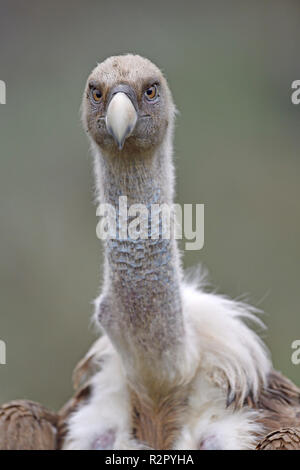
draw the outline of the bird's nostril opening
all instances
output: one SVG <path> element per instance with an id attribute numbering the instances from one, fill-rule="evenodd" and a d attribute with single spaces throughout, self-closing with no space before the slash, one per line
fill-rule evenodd
<path id="1" fill-rule="evenodd" d="M 108 107 L 113 97 L 120 92 L 123 93 L 129 98 L 133 105 L 136 111 L 138 111 L 138 104 L 136 95 L 135 91 L 130 85 L 124 84 L 119 84 L 112 88 L 112 89 L 109 96 L 108 103 Z"/>

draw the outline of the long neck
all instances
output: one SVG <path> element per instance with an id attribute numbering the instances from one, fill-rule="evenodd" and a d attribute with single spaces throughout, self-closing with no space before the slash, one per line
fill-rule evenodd
<path id="1" fill-rule="evenodd" d="M 180 289 L 181 271 L 177 246 L 173 237 L 165 238 L 161 221 L 157 225 L 157 218 L 153 220 L 157 205 L 166 204 L 171 207 L 173 199 L 173 167 L 168 145 L 164 144 L 154 153 L 145 157 L 130 155 L 130 158 L 107 158 L 98 152 L 95 156 L 95 161 L 100 203 L 108 203 L 114 208 L 117 215 L 116 237 L 104 241 L 105 253 L 104 287 L 99 312 L 100 322 L 126 360 L 135 364 L 138 357 L 139 362 L 148 362 L 153 367 L 159 367 L 158 362 L 154 365 L 153 361 L 163 361 L 172 358 L 175 362 L 182 343 L 184 332 Z M 119 215 L 121 200 L 124 210 L 124 196 L 127 197 L 127 211 L 134 204 L 141 204 L 147 209 L 148 236 L 136 239 L 124 234 L 124 219 L 122 224 Z M 128 228 L 133 218 L 128 217 Z M 118 231 L 122 225 L 122 234 Z M 150 236 L 155 232 L 156 236 Z"/>

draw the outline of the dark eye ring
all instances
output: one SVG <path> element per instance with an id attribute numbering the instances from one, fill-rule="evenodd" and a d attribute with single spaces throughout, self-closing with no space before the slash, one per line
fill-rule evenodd
<path id="1" fill-rule="evenodd" d="M 148 88 L 145 92 L 145 97 L 146 95 L 147 100 L 151 101 L 155 99 L 157 96 L 158 92 L 158 88 L 156 84 L 153 84 L 152 86 Z"/>
<path id="2" fill-rule="evenodd" d="M 102 95 L 101 91 L 97 88 L 92 88 L 91 91 L 91 95 L 92 99 L 95 103 L 99 103 L 102 97 Z"/>

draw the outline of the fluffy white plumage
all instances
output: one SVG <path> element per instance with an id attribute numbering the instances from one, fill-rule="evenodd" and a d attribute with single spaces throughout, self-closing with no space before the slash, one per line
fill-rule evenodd
<path id="1" fill-rule="evenodd" d="M 261 427 L 256 421 L 257 413 L 253 410 L 243 406 L 244 399 L 250 392 L 254 397 L 265 382 L 271 366 L 267 351 L 259 338 L 242 320 L 260 321 L 253 315 L 253 308 L 212 293 L 208 293 L 190 284 L 182 286 L 183 309 L 186 333 L 186 352 L 178 367 L 182 382 L 191 384 L 184 424 L 173 449 L 252 449 L 257 441 L 257 435 L 261 435 L 263 431 Z M 88 403 L 75 412 L 69 422 L 69 431 L 65 445 L 65 449 L 88 449 L 93 448 L 126 449 L 144 448 L 143 443 L 135 442 L 131 437 L 130 403 L 125 372 L 120 358 L 107 336 L 102 336 L 93 348 L 102 369 L 92 379 L 92 396 Z M 240 397 L 235 405 L 228 406 L 228 386 Z"/>

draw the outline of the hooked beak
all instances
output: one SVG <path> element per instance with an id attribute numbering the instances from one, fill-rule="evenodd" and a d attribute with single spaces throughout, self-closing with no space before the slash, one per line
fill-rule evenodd
<path id="1" fill-rule="evenodd" d="M 130 136 L 135 127 L 137 120 L 137 113 L 133 104 L 131 100 L 126 93 L 122 91 L 119 91 L 113 95 L 111 100 L 110 100 L 105 119 L 107 130 L 114 138 L 120 150 L 122 149 L 126 138 Z"/>

